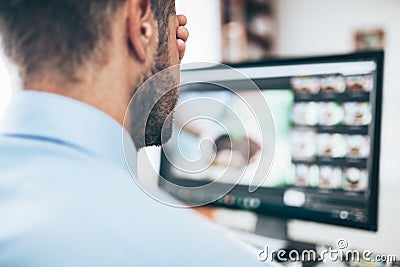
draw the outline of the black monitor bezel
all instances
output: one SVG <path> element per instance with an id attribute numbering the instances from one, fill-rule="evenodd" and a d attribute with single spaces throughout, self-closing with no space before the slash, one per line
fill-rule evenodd
<path id="1" fill-rule="evenodd" d="M 320 212 L 318 212 L 285 206 L 275 206 L 264 203 L 258 208 L 253 211 L 259 214 L 279 217 L 285 219 L 296 219 L 316 222 L 360 229 L 377 232 L 378 228 L 378 209 L 379 187 L 380 158 L 381 138 L 382 111 L 383 93 L 383 81 L 384 51 L 380 50 L 376 51 L 370 51 L 358 52 L 349 54 L 293 58 L 273 59 L 257 62 L 249 62 L 237 64 L 225 64 L 234 68 L 264 67 L 326 63 L 355 62 L 353 61 L 373 61 L 377 64 L 376 79 L 376 86 L 375 95 L 371 102 L 373 101 L 374 115 L 373 127 L 374 131 L 372 140 L 373 140 L 372 164 L 370 177 L 374 177 L 370 183 L 372 189 L 369 201 L 368 221 L 364 223 L 357 222 L 332 218 Z M 161 156 L 160 175 L 173 183 L 183 186 L 193 187 L 202 186 L 208 182 L 200 182 L 187 179 L 176 179 L 171 176 L 168 161 L 162 151 Z M 246 195 L 250 195 L 247 186 L 236 185 L 234 189 L 230 191 L 230 194 L 239 196 Z M 250 196 L 258 195 L 261 192 L 267 193 L 278 190 L 275 188 L 260 188 Z M 274 84 L 278 85 L 282 80 L 282 78 L 267 78 L 271 81 L 269 89 L 275 89 Z M 215 202 L 208 205 L 226 207 L 236 209 L 240 207 L 228 206 L 219 202 Z M 162 188 L 168 188 L 167 183 L 161 178 L 158 185 Z M 258 85 L 257 79 L 253 81 Z"/>

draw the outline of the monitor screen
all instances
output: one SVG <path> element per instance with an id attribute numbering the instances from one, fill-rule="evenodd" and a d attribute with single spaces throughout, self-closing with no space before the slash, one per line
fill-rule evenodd
<path id="1" fill-rule="evenodd" d="M 258 213 L 285 218 L 301 219 L 377 231 L 377 216 L 382 80 L 383 52 L 366 52 L 348 55 L 274 60 L 258 63 L 249 63 L 230 66 L 242 73 L 239 78 L 231 76 L 226 69 L 219 66 L 183 70 L 180 100 L 175 113 L 175 129 L 172 140 L 163 147 L 159 185 L 184 202 L 195 203 L 200 199 L 211 199 L 207 204 L 254 211 Z M 255 190 L 249 190 L 249 186 L 258 178 Z M 255 86 L 249 86 L 243 77 L 248 78 Z M 218 191 L 229 189 L 225 194 L 218 195 Z M 200 189 L 195 191 L 183 189 L 191 187 Z M 201 187 L 212 183 L 214 187 Z M 170 187 L 171 183 L 182 187 Z"/>

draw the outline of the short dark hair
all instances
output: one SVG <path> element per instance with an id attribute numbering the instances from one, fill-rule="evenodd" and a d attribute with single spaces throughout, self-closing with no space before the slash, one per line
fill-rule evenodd
<path id="1" fill-rule="evenodd" d="M 19 68 L 22 80 L 26 80 L 53 70 L 57 71 L 70 81 L 77 81 L 76 70 L 89 61 L 94 60 L 100 63 L 106 62 L 107 58 L 103 50 L 104 45 L 111 34 L 111 23 L 115 13 L 126 0 L 0 0 L 0 32 L 5 53 Z M 174 0 L 151 0 L 153 12 L 161 27 L 165 26 L 172 5 L 174 10 L 175 4 Z"/>

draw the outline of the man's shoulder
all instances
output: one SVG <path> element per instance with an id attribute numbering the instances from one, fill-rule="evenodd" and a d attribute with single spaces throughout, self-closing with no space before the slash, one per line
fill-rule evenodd
<path id="1" fill-rule="evenodd" d="M 65 209 L 73 213 L 73 209 L 83 205 L 92 205 L 96 207 L 95 203 L 91 203 L 91 199 L 105 200 L 104 195 L 109 193 L 109 196 L 118 195 L 118 190 L 132 185 L 133 181 L 128 170 L 87 151 L 70 145 L 38 139 L 0 137 L 0 198 L 4 192 L 2 200 L 10 202 L 18 200 L 20 204 L 29 206 L 29 203 L 38 202 L 41 207 L 49 207 L 53 209 L 52 213 L 57 213 L 57 209 Z"/>
<path id="2" fill-rule="evenodd" d="M 102 171 L 98 168 L 90 168 L 90 166 L 97 165 L 103 160 L 89 151 L 79 147 L 61 141 L 53 140 L 49 141 L 44 137 L 29 137 L 29 138 L 18 136 L 0 136 L 0 172 L 7 170 L 10 175 L 19 171 L 25 171 L 34 174 L 44 174 L 53 171 L 58 168 L 60 170 L 65 169 L 65 172 L 60 171 L 56 174 L 60 176 L 79 171 Z M 103 164 L 103 169 L 110 169 L 113 165 Z"/>
<path id="3" fill-rule="evenodd" d="M 14 141 L 0 137 L 0 146 L 4 146 L 0 152 L 0 227 L 3 231 L 0 240 L 4 245 L 0 255 L 0 264 L 9 262 L 18 263 L 24 259 L 29 259 L 30 263 L 36 262 L 42 266 L 82 266 L 80 260 L 84 259 L 91 266 L 157 266 L 176 265 L 177 261 L 183 260 L 179 266 L 205 266 L 210 265 L 251 266 L 256 263 L 250 256 L 245 254 L 241 247 L 226 239 L 224 235 L 209 225 L 203 218 L 191 211 L 167 206 L 149 197 L 134 182 L 128 171 L 78 150 L 61 148 L 54 144 Z M 199 254 L 204 252 L 209 258 L 199 258 Z"/>

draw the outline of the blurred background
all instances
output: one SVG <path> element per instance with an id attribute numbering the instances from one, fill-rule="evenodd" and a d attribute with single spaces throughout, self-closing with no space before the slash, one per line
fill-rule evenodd
<path id="1" fill-rule="evenodd" d="M 400 181 L 396 165 L 400 159 L 400 124 L 398 118 L 400 111 L 400 77 L 398 73 L 400 69 L 400 1 L 396 0 L 226 0 L 204 0 L 198 1 L 176 0 L 178 13 L 186 14 L 189 21 L 188 25 L 191 35 L 187 45 L 187 52 L 183 63 L 196 62 L 235 62 L 252 61 L 279 56 L 310 56 L 345 53 L 367 49 L 376 48 L 385 50 L 385 65 L 381 173 L 379 232 L 373 233 L 303 222 L 292 221 L 289 231 L 296 239 L 315 241 L 337 240 L 343 236 L 354 246 L 362 248 L 368 245 L 367 249 L 400 255 L 398 223 L 400 219 L 400 203 L 399 199 Z M 17 88 L 19 83 L 14 69 L 0 53 L 0 115 L 10 100 L 13 88 Z M 141 178 L 155 183 L 157 176 L 159 149 L 149 149 L 141 153 L 149 154 L 150 162 L 142 158 L 139 164 Z M 248 225 L 252 215 L 243 215 L 241 225 Z"/>

